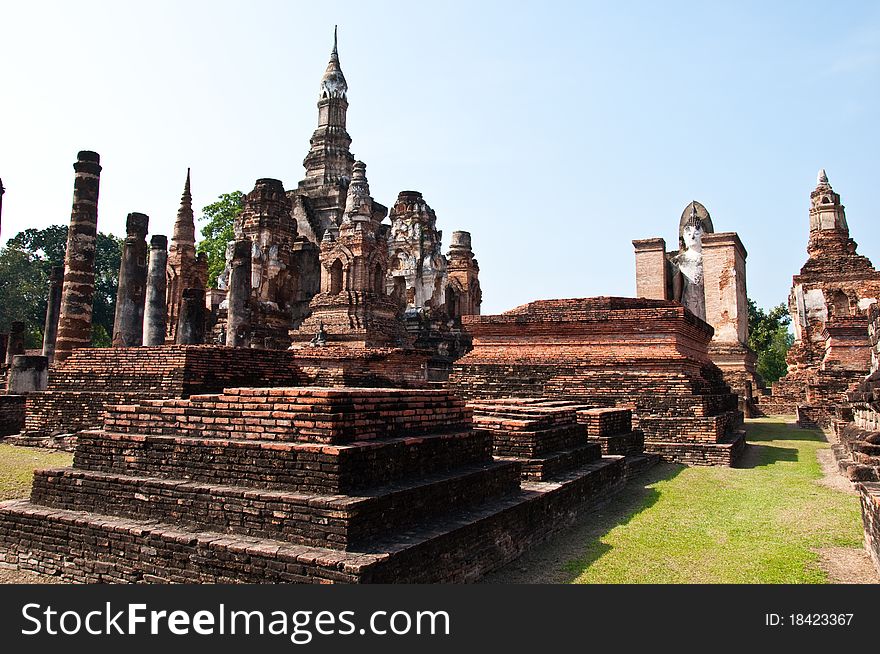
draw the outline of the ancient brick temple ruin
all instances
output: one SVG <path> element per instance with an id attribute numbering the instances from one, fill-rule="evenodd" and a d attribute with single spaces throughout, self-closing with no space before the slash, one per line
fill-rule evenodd
<path id="1" fill-rule="evenodd" d="M 679 250 L 667 252 L 664 238 L 655 238 L 633 241 L 636 260 L 636 293 L 638 297 L 679 301 L 695 315 L 713 327 L 714 333 L 709 349 L 710 358 L 722 370 L 725 382 L 740 396 L 740 407 L 748 417 L 757 414 L 756 397 L 763 384 L 756 372 L 757 355 L 748 347 L 748 300 L 746 284 L 746 251 L 736 232 L 715 233 L 710 214 L 700 202 L 692 201 L 684 210 L 679 221 Z"/>
<path id="2" fill-rule="evenodd" d="M 261 178 L 244 200 L 244 209 L 234 225 L 236 240 L 251 240 L 252 281 L 245 319 L 239 320 L 237 330 L 246 324 L 248 333 L 240 335 L 240 343 L 281 349 L 312 340 L 320 330 L 325 336 L 319 343 L 392 347 L 416 346 L 433 351 L 430 368 L 443 372 L 470 344 L 460 328 L 459 317 L 480 312 L 479 267 L 473 256 L 468 232 L 455 232 L 448 257 L 442 255 L 441 233 L 436 226 L 436 215 L 417 191 L 401 191 L 391 210 L 370 197 L 365 163 L 355 161 L 347 128 L 348 88 L 335 43 L 319 88 L 318 125 L 311 138 L 310 149 L 303 163 L 306 175 L 295 188 L 286 191 L 281 180 Z M 225 270 L 219 279 L 219 291 L 211 292 L 210 341 L 228 343 L 228 287 L 234 249 L 230 243 Z M 190 212 L 184 212 L 184 203 L 183 251 L 190 252 Z M 173 285 L 169 274 L 169 298 Z"/>
<path id="3" fill-rule="evenodd" d="M 746 251 L 735 232 L 716 233 L 705 206 L 692 201 L 681 214 L 679 250 L 667 253 L 664 239 L 635 240 L 638 297 L 538 300 L 499 315 L 481 315 L 480 269 L 467 231 L 454 231 L 445 255 L 437 215 L 420 191 L 401 191 L 388 208 L 372 196 L 365 163 L 354 158 L 346 126 L 348 89 L 335 43 L 318 92 L 318 120 L 304 164 L 305 177 L 292 189 L 277 179 L 262 176 L 244 198 L 217 290 L 207 287 L 207 259 L 197 254 L 189 170 L 171 240 L 159 234 L 147 239 L 147 216 L 129 215 L 112 348 L 90 348 L 99 158 L 90 151 L 78 155 L 68 258 L 62 282 L 55 278 L 46 325 L 58 322 L 58 339 L 43 346 L 56 354 L 43 387 L 0 397 L 0 433 L 21 433 L 17 442 L 47 442 L 75 449 L 73 467 L 36 471 L 30 499 L 0 503 L 0 561 L 86 582 L 386 582 L 469 581 L 513 559 L 608 497 L 659 459 L 692 465 L 735 465 L 744 447 L 743 413 L 755 411 L 755 356 L 747 347 Z M 878 314 L 875 307 L 869 344 L 866 313 L 880 286 L 870 262 L 856 255 L 837 196 L 823 175 L 812 199 L 810 257 L 791 296 L 799 334 L 791 371 L 768 407 L 777 408 L 797 386 L 800 415 L 818 421 L 812 397 L 836 420 L 842 469 L 862 483 L 867 531 L 876 535 L 878 521 L 877 408 Z M 871 364 L 875 373 L 849 394 L 852 409 L 830 408 Z M 22 328 L 10 340 L 18 355 Z M 27 374 L 46 372 L 34 361 Z"/>
<path id="4" fill-rule="evenodd" d="M 788 374 L 773 385 L 772 397 L 762 399 L 762 408 L 769 413 L 796 414 L 801 426 L 827 425 L 842 412 L 849 412 L 846 391 L 863 377 L 871 364 L 867 312 L 880 296 L 880 276 L 869 259 L 857 253 L 857 245 L 850 235 L 841 197 L 832 188 L 823 169 L 818 175 L 817 186 L 810 195 L 808 260 L 793 279 L 789 307 L 795 334 L 795 341 L 787 356 Z"/>
<path id="5" fill-rule="evenodd" d="M 584 406 L 629 408 L 644 436 L 646 450 L 667 460 L 695 464 L 733 464 L 744 446 L 744 437 L 739 428 L 743 420 L 736 396 L 723 381 L 721 371 L 712 361 L 708 352 L 713 329 L 676 301 L 602 297 L 598 298 L 536 301 L 495 316 L 465 316 L 462 325 L 473 337 L 473 350 L 454 363 L 449 386 L 472 400 L 512 397 L 541 397 L 574 401 Z"/>
<path id="6" fill-rule="evenodd" d="M 838 411 L 838 416 L 832 420 L 831 425 L 838 441 L 832 448 L 841 473 L 856 484 L 860 494 L 866 546 L 879 573 L 880 571 L 880 307 L 875 303 L 869 308 L 867 317 L 870 348 L 870 367 L 868 375 L 847 392 L 848 411 Z"/>

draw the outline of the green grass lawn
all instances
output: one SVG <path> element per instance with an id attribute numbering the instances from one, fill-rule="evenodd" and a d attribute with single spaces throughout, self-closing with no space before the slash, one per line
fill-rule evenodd
<path id="1" fill-rule="evenodd" d="M 649 472 L 644 490 L 633 499 L 629 491 L 619 500 L 624 506 L 611 506 L 601 514 L 609 522 L 603 533 L 587 543 L 581 556 L 567 564 L 566 569 L 576 583 L 821 583 L 829 580 L 818 564 L 817 548 L 834 547 L 862 548 L 862 532 L 858 498 L 817 483 L 823 477 L 817 458 L 818 449 L 830 447 L 820 432 L 799 429 L 780 418 L 766 418 L 747 422 L 749 448 L 740 468 L 660 466 Z"/>
<path id="2" fill-rule="evenodd" d="M 71 465 L 73 457 L 72 453 L 46 450 L 38 448 L 22 447 L 0 444 L 0 500 L 29 497 L 30 493 L 33 471 L 38 468 L 58 467 Z"/>

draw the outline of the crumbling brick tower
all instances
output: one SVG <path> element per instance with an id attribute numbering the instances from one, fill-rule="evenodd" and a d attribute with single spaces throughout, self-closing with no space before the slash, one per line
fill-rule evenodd
<path id="1" fill-rule="evenodd" d="M 466 315 L 480 315 L 482 296 L 479 281 L 479 266 L 472 249 L 471 242 L 471 233 L 464 231 L 455 231 L 452 235 L 452 240 L 447 257 L 448 263 L 447 268 L 448 280 L 446 290 L 445 304 L 448 314 L 453 318 L 459 318 Z"/>
<path id="2" fill-rule="evenodd" d="M 249 239 L 252 243 L 251 332 L 248 339 L 257 344 L 284 348 L 288 347 L 287 333 L 292 325 L 298 325 L 307 311 L 309 302 L 314 293 L 303 294 L 300 282 L 304 272 L 318 265 L 317 248 L 297 236 L 297 225 L 291 215 L 291 204 L 280 180 L 264 178 L 257 180 L 253 190 L 245 196 L 243 209 L 234 226 L 236 240 Z M 227 261 L 227 270 L 223 275 L 228 275 L 229 265 Z"/>
<path id="3" fill-rule="evenodd" d="M 367 166 L 362 162 L 355 162 L 348 190 L 343 220 L 338 230 L 330 227 L 324 233 L 321 245 L 321 291 L 311 302 L 312 313 L 299 330 L 294 330 L 289 334 L 295 343 L 306 341 L 318 334 L 324 335 L 319 340 L 358 347 L 375 347 L 405 345 L 405 340 L 397 303 L 385 293 L 388 262 L 387 240 L 381 224 L 388 210 L 371 198 L 365 171 Z"/>
<path id="4" fill-rule="evenodd" d="M 188 168 L 185 185 L 175 223 L 167 261 L 167 295 L 166 299 L 167 315 L 167 334 L 166 343 L 174 344 L 184 289 L 205 289 L 207 282 L 207 259 L 203 254 L 197 255 L 195 247 L 195 228 L 190 181 L 190 171 Z"/>
<path id="5" fill-rule="evenodd" d="M 387 292 L 408 309 L 438 309 L 444 304 L 447 263 L 441 252 L 442 232 L 436 229 L 436 214 L 424 200 L 421 193 L 414 191 L 403 191 L 399 195 L 389 214 L 391 226 L 388 242 L 390 265 L 387 281 Z"/>
<path id="6" fill-rule="evenodd" d="M 702 203 L 693 201 L 683 210 L 679 224 L 679 249 L 667 253 L 665 239 L 655 238 L 632 241 L 635 251 L 637 297 L 678 301 L 698 317 L 713 327 L 714 335 L 709 347 L 710 358 L 723 372 L 725 382 L 740 396 L 740 408 L 748 417 L 757 413 L 756 396 L 762 384 L 756 372 L 757 355 L 748 347 L 748 299 L 746 285 L 746 251 L 736 232 L 715 233 L 711 217 Z"/>
<path id="7" fill-rule="evenodd" d="M 832 189 L 824 169 L 818 175 L 817 185 L 810 195 L 808 260 L 794 278 L 789 300 L 789 307 L 796 340 L 788 355 L 788 374 L 773 385 L 773 395 L 766 404 L 766 412 L 796 414 L 801 426 L 827 425 L 838 411 L 848 411 L 844 392 L 864 375 L 870 365 L 870 346 L 867 328 L 867 312 L 880 296 L 880 276 L 869 259 L 857 253 L 857 244 L 850 236 L 841 196 Z"/>

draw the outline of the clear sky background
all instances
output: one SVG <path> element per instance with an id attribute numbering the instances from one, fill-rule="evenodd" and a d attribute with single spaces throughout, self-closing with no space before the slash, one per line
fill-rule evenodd
<path id="1" fill-rule="evenodd" d="M 348 126 L 355 156 L 365 161 L 373 196 L 389 207 L 400 190 L 420 190 L 437 214 L 446 249 L 452 230 L 470 230 L 481 270 L 485 314 L 500 312 L 532 299 L 635 294 L 632 239 L 662 236 L 674 247 L 680 213 L 692 198 L 706 204 L 718 231 L 737 231 L 748 250 L 748 292 L 763 307 L 785 302 L 792 278 L 806 259 L 809 195 L 821 166 L 844 201 L 851 230 L 863 253 L 880 265 L 880 2 L 411 2 L 86 2 L 1 1 L 0 13 L 0 176 L 5 186 L 2 241 L 24 228 L 69 221 L 75 154 L 83 148 L 100 152 L 102 167 L 98 229 L 124 236 L 125 215 L 134 210 L 150 215 L 150 232 L 170 235 L 187 167 L 191 167 L 196 211 L 225 191 L 249 191 L 258 177 L 280 178 L 289 189 L 303 176 L 302 162 L 316 121 L 318 85 L 331 49 L 333 24 L 339 23 L 339 55 L 349 86 Z"/>

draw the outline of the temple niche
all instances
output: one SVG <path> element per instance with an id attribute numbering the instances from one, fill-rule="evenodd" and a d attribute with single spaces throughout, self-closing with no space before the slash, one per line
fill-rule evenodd
<path id="1" fill-rule="evenodd" d="M 788 303 L 795 340 L 787 356 L 788 370 L 786 376 L 773 384 L 772 395 L 761 403 L 772 413 L 796 414 L 801 426 L 827 425 L 836 417 L 850 419 L 845 393 L 849 387 L 861 379 L 871 364 L 871 349 L 868 337 L 868 312 L 880 296 L 880 275 L 869 259 L 857 253 L 857 244 L 851 237 L 840 195 L 833 190 L 825 170 L 818 173 L 816 188 L 810 194 L 808 258 L 798 274 L 794 276 Z"/>
<path id="2" fill-rule="evenodd" d="M 709 357 L 723 372 L 725 382 L 740 396 L 740 408 L 748 417 L 758 413 L 756 396 L 763 385 L 756 371 L 757 356 L 748 346 L 748 299 L 746 287 L 746 251 L 736 232 L 715 233 L 711 217 L 705 206 L 695 200 L 685 207 L 679 222 L 679 250 L 667 252 L 664 238 L 655 238 L 632 241 L 635 249 L 637 297 L 678 301 L 695 315 L 713 326 L 714 335 L 709 346 Z"/>

